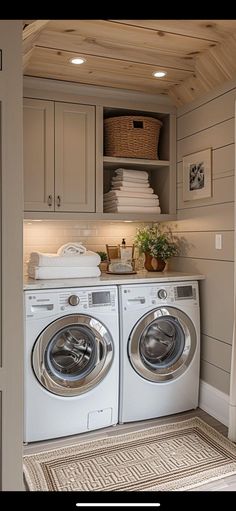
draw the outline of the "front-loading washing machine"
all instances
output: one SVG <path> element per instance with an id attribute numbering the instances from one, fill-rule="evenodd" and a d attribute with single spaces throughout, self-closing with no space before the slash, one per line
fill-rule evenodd
<path id="1" fill-rule="evenodd" d="M 25 360 L 24 369 L 25 373 L 24 390 L 24 443 L 76 434 L 112 425 L 118 422 L 119 345 L 118 299 L 116 286 L 108 288 L 104 287 L 25 291 Z"/>
<path id="2" fill-rule="evenodd" d="M 119 409 L 119 423 L 155 418 L 196 408 L 198 404 L 200 353 L 200 319 L 198 285 L 196 281 L 181 282 L 160 284 L 124 285 L 120 286 L 121 326 L 120 398 Z"/>

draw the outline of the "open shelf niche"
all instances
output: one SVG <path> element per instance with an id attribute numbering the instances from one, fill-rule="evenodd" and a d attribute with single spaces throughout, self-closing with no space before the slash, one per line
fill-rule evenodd
<path id="1" fill-rule="evenodd" d="M 161 120 L 163 124 L 160 130 L 158 149 L 158 160 L 135 158 L 112 157 L 105 155 L 103 150 L 103 193 L 107 193 L 111 188 L 111 180 L 114 175 L 117 168 L 140 170 L 144 170 L 148 172 L 150 185 L 153 189 L 155 194 L 159 196 L 161 214 L 130 213 L 122 214 L 122 218 L 125 214 L 128 219 L 141 217 L 145 220 L 151 217 L 153 221 L 162 221 L 174 218 L 176 213 L 175 198 L 176 177 L 175 162 L 175 141 L 174 137 L 175 129 L 175 117 L 168 113 L 151 112 L 118 108 L 105 107 L 103 110 L 104 119 L 115 116 L 126 115 L 136 115 L 152 117 Z M 105 216 L 119 216 L 120 218 L 121 213 L 104 213 Z"/>

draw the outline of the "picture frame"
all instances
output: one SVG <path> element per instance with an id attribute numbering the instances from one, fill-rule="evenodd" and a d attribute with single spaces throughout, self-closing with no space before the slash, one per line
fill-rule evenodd
<path id="1" fill-rule="evenodd" d="M 188 201 L 205 198 L 211 197 L 212 193 L 212 172 L 211 157 L 212 151 L 210 147 L 201 151 L 187 155 L 183 157 L 183 201 Z"/>

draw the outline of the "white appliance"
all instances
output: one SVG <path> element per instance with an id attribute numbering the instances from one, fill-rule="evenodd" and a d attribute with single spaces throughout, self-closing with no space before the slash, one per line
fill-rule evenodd
<path id="1" fill-rule="evenodd" d="M 148 419 L 176 413 L 198 407 L 200 348 L 200 322 L 198 282 L 186 282 L 176 283 L 132 285 L 122 285 L 120 289 L 121 321 L 120 405 L 119 423 Z"/>
<path id="2" fill-rule="evenodd" d="M 29 442 L 71 435 L 112 425 L 118 422 L 119 346 L 118 296 L 116 287 L 98 287 L 72 289 L 25 291 L 25 372 L 24 395 L 24 441 Z"/>

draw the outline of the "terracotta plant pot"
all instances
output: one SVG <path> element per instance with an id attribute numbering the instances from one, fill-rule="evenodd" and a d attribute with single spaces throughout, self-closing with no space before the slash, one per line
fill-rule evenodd
<path id="1" fill-rule="evenodd" d="M 147 253 L 145 253 L 145 258 L 144 267 L 149 271 L 156 271 L 160 272 L 163 271 L 166 265 L 165 261 L 164 260 L 153 257 L 151 254 Z"/>

